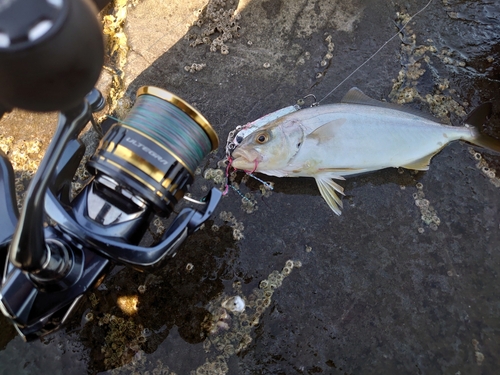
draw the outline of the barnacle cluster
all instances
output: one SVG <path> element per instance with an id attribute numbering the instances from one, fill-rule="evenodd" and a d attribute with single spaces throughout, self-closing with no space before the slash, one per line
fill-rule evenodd
<path id="1" fill-rule="evenodd" d="M 477 161 L 476 166 L 484 175 L 488 177 L 489 181 L 496 187 L 500 187 L 500 179 L 496 174 L 496 170 L 490 167 L 486 161 L 481 155 L 480 153 L 475 151 L 474 148 L 470 147 L 468 149 L 470 154 L 473 155 L 474 159 Z"/>
<path id="2" fill-rule="evenodd" d="M 14 137 L 10 136 L 7 136 L 7 137 L 0 134 L 0 150 L 4 152 L 6 154 L 9 152 L 14 142 Z"/>
<path id="3" fill-rule="evenodd" d="M 465 116 L 466 114 L 464 107 L 469 104 L 465 102 L 460 104 L 448 95 L 444 95 L 443 92 L 448 91 L 448 93 L 453 94 L 455 91 L 449 88 L 449 82 L 447 79 L 443 79 L 436 82 L 436 92 L 433 94 L 427 94 L 423 99 L 429 106 L 432 113 L 442 119 L 446 119 L 451 112 L 461 117 Z"/>
<path id="4" fill-rule="evenodd" d="M 207 168 L 204 172 L 203 177 L 208 180 L 213 180 L 216 184 L 220 185 L 225 183 L 225 177 L 224 170 L 222 169 L 217 169 Z"/>
<path id="5" fill-rule="evenodd" d="M 160 360 L 156 360 L 156 365 L 152 370 L 151 368 L 153 364 L 149 361 L 147 355 L 143 350 L 138 350 L 132 359 L 131 362 L 121 367 L 115 368 L 107 371 L 110 375 L 122 375 L 129 372 L 132 375 L 146 374 L 155 375 L 177 375 L 177 373 L 173 371 L 166 365 Z"/>
<path id="6" fill-rule="evenodd" d="M 244 211 L 249 214 L 254 212 L 258 209 L 257 202 L 252 193 L 248 192 L 242 197 L 241 202 L 242 203 L 241 208 Z"/>
<path id="7" fill-rule="evenodd" d="M 223 356 L 218 356 L 215 360 L 211 361 L 206 359 L 205 363 L 196 369 L 196 371 L 191 371 L 189 375 L 220 375 L 225 374 L 229 371 L 228 366 Z"/>
<path id="8" fill-rule="evenodd" d="M 257 201 L 251 191 L 244 194 L 239 189 L 240 184 L 235 181 L 238 172 L 234 170 L 229 173 L 228 180 L 230 187 L 236 191 L 241 197 L 242 207 L 241 205 L 242 210 L 249 214 L 252 213 L 258 209 Z M 226 188 L 226 182 L 225 169 L 227 160 L 220 160 L 218 169 L 207 168 L 204 172 L 203 177 L 208 180 L 212 179 L 216 184 L 220 185 L 220 189 L 223 190 Z M 270 197 L 274 183 L 266 182 L 261 180 L 253 175 L 251 176 L 247 174 L 242 177 L 241 183 L 246 183 L 250 177 L 252 177 L 263 183 L 259 185 L 259 189 L 263 197 Z"/>
<path id="9" fill-rule="evenodd" d="M 188 72 L 193 73 L 200 71 L 207 66 L 206 65 L 205 63 L 197 64 L 199 63 L 194 63 L 190 65 L 186 65 L 184 68 L 184 70 Z"/>
<path id="10" fill-rule="evenodd" d="M 444 64 L 451 65 L 459 67 L 465 67 L 466 65 L 465 61 L 460 60 L 459 58 L 453 57 L 454 55 L 453 51 L 448 48 L 443 48 L 440 53 L 440 54 L 437 55 L 438 57 Z"/>
<path id="11" fill-rule="evenodd" d="M 297 59 L 296 64 L 297 66 L 304 65 L 307 59 L 308 60 L 309 60 L 311 56 L 311 53 L 308 51 L 306 51 Z"/>
<path id="12" fill-rule="evenodd" d="M 127 15 L 127 0 L 115 0 L 113 3 L 114 7 L 110 8 L 110 14 L 104 16 L 102 20 L 103 26 L 103 32 L 106 37 L 106 55 L 110 57 L 109 64 L 111 65 L 104 67 L 113 74 L 111 86 L 107 100 L 109 105 L 109 113 L 113 112 L 118 104 L 118 100 L 124 95 L 125 91 L 124 69 L 127 62 L 127 56 L 129 48 L 127 37 L 124 27 Z"/>
<path id="13" fill-rule="evenodd" d="M 465 115 L 464 107 L 468 103 L 459 103 L 450 96 L 456 92 L 449 88 L 449 81 L 439 79 L 434 76 L 434 92 L 431 94 L 421 95 L 417 87 L 420 79 L 428 70 L 433 71 L 435 70 L 432 65 L 431 56 L 434 55 L 446 64 L 452 64 L 460 67 L 465 66 L 465 63 L 451 58 L 452 54 L 449 49 L 443 49 L 439 54 L 431 39 L 428 39 L 426 45 L 417 45 L 416 40 L 416 35 L 407 24 L 402 37 L 401 54 L 402 68 L 399 73 L 397 79 L 393 79 L 393 86 L 389 96 L 390 100 L 399 104 L 411 103 L 417 100 L 426 103 L 434 115 L 445 121 L 449 121 L 449 115 L 452 113 L 460 117 Z M 397 13 L 397 22 L 403 25 L 410 19 L 409 15 L 405 13 Z"/>
<path id="14" fill-rule="evenodd" d="M 205 8 L 197 10 L 198 19 L 193 24 L 200 29 L 197 33 L 194 28 L 186 35 L 187 39 L 191 41 L 190 46 L 194 47 L 201 44 L 205 44 L 210 46 L 210 52 L 220 51 L 221 54 L 229 54 L 229 48 L 226 43 L 240 36 L 239 33 L 240 27 L 238 23 L 241 17 L 240 13 L 236 12 L 237 3 L 233 0 L 210 0 Z"/>
<path id="15" fill-rule="evenodd" d="M 250 178 L 252 178 L 260 182 L 259 189 L 261 193 L 262 197 L 266 198 L 271 196 L 274 186 L 274 182 L 267 182 L 257 177 L 252 174 L 247 174 L 242 178 L 241 182 L 246 184 Z M 252 193 L 246 193 L 242 199 L 242 208 L 245 212 L 250 213 L 255 212 L 258 208 L 257 201 Z"/>
<path id="16" fill-rule="evenodd" d="M 430 204 L 429 200 L 426 199 L 423 190 L 423 183 L 416 183 L 417 192 L 412 195 L 415 201 L 415 205 L 420 208 L 421 214 L 421 218 L 424 223 L 431 229 L 435 231 L 441 223 L 440 219 L 437 215 L 436 210 Z M 420 227 L 418 230 L 420 234 L 424 232 L 424 228 Z"/>
<path id="17" fill-rule="evenodd" d="M 325 55 L 320 64 L 320 66 L 324 67 L 328 65 L 329 62 L 333 57 L 334 44 L 332 40 L 332 36 L 330 35 L 326 35 L 328 36 L 324 39 L 327 43 L 327 48 L 328 52 Z"/>
<path id="18" fill-rule="evenodd" d="M 233 238 L 238 241 L 244 238 L 243 231 L 244 231 L 244 227 L 243 223 L 238 221 L 231 212 L 223 211 L 219 214 L 220 219 L 230 224 L 230 225 L 233 229 Z"/>
<path id="19" fill-rule="evenodd" d="M 104 326 L 108 331 L 105 337 L 105 341 L 101 348 L 101 352 L 104 356 L 104 363 L 107 368 L 115 368 L 131 362 L 132 360 L 140 350 L 142 345 L 147 341 L 147 337 L 151 334 L 149 330 L 144 328 L 141 324 L 136 324 L 132 318 L 127 319 L 106 313 L 98 319 L 98 326 Z"/>
<path id="20" fill-rule="evenodd" d="M 271 304 L 271 300 L 275 290 L 281 286 L 283 281 L 294 269 L 303 266 L 300 261 L 287 260 L 281 271 L 276 270 L 271 272 L 267 278 L 261 281 L 248 297 L 243 296 L 240 282 L 234 282 L 233 288 L 237 295 L 230 297 L 223 295 L 211 302 L 208 308 L 212 315 L 210 335 L 204 342 L 204 348 L 207 353 L 215 353 L 215 358 L 211 360 L 207 358 L 204 364 L 189 374 L 198 375 L 212 374 L 223 375 L 228 373 L 227 360 L 232 356 L 241 352 L 253 341 L 252 334 L 253 330 L 258 324 L 263 313 Z M 228 306 L 234 306 L 234 301 L 240 299 L 245 302 L 244 309 L 228 309 Z"/>
<path id="21" fill-rule="evenodd" d="M 326 35 L 325 42 L 327 42 L 327 51 L 325 55 L 319 64 L 320 66 L 323 70 L 318 72 L 316 72 L 315 77 L 317 79 L 321 79 L 326 73 L 330 66 L 330 62 L 333 57 L 334 44 L 332 40 L 332 36 L 327 34 Z M 298 62 L 297 61 L 297 65 L 301 65 L 305 62 L 303 58 L 300 58 Z"/>

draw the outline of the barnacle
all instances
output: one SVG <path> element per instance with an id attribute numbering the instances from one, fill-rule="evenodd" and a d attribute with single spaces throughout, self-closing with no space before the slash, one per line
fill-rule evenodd
<path id="1" fill-rule="evenodd" d="M 147 288 L 146 289 L 146 285 L 139 285 L 138 288 L 138 292 L 142 294 L 144 294 L 145 293 Z"/>
<path id="2" fill-rule="evenodd" d="M 94 316 L 92 312 L 88 312 L 85 316 L 85 318 L 84 318 L 86 322 L 92 321 L 94 318 Z"/>

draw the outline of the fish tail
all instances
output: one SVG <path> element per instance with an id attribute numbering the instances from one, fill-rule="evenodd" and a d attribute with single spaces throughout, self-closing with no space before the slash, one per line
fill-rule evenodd
<path id="1" fill-rule="evenodd" d="M 500 140 L 494 138 L 481 132 L 480 128 L 481 129 L 484 123 L 488 120 L 492 113 L 492 102 L 488 102 L 482 104 L 476 108 L 470 113 L 464 123 L 471 128 L 472 132 L 472 137 L 469 139 L 465 139 L 475 145 L 500 153 Z"/>

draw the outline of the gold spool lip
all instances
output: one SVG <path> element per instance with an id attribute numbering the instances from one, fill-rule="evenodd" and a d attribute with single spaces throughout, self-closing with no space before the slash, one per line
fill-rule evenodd
<path id="1" fill-rule="evenodd" d="M 216 150 L 219 144 L 219 140 L 217 135 L 211 125 L 205 117 L 187 102 L 175 95 L 163 89 L 152 86 L 141 86 L 137 92 L 137 96 L 146 94 L 154 96 L 164 100 L 174 105 L 179 108 L 195 121 L 205 132 L 208 136 L 212 145 L 212 150 Z"/>

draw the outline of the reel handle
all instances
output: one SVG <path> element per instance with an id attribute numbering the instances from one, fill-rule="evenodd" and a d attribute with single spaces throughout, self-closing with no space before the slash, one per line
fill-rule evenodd
<path id="1" fill-rule="evenodd" d="M 89 104 L 85 102 L 77 107 L 64 113 L 60 113 L 56 132 L 36 173 L 28 188 L 27 194 L 10 247 L 10 261 L 17 267 L 25 271 L 33 273 L 47 272 L 49 275 L 57 265 L 58 260 L 53 257 L 60 258 L 56 251 L 51 254 L 51 250 L 46 246 L 43 226 L 44 218 L 44 202 L 46 193 L 55 173 L 60 160 L 69 142 L 77 137 L 89 120 L 91 116 Z"/>

